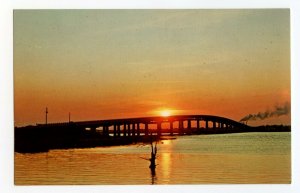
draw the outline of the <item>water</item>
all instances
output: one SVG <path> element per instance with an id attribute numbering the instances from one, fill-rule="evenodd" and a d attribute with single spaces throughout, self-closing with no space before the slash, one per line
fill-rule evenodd
<path id="1" fill-rule="evenodd" d="M 220 184 L 227 183 L 291 183 L 291 158 L 290 154 L 291 150 L 290 133 L 286 132 L 282 133 L 250 133 L 207 135 L 181 136 L 174 140 L 163 140 L 158 145 L 157 169 L 153 174 L 148 167 L 150 162 L 141 158 L 150 158 L 150 145 L 136 145 L 109 147 L 104 147 L 81 149 L 57 150 L 52 150 L 46 153 L 26 154 L 15 153 L 15 184 L 19 185 L 72 184 L 82 185 L 87 184 L 113 185 L 160 184 L 207 184 L 216 183 Z"/>

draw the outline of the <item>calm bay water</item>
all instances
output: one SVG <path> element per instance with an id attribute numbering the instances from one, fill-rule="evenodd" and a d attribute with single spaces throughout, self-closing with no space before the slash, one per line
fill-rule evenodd
<path id="1" fill-rule="evenodd" d="M 233 183 L 290 183 L 291 179 L 291 144 L 289 131 L 280 133 L 249 133 L 206 135 L 182 136 L 174 140 L 163 140 L 158 145 L 158 150 L 157 167 L 154 175 L 148 167 L 150 162 L 141 158 L 150 158 L 150 145 L 143 145 L 139 144 L 126 146 L 104 147 L 81 149 L 57 150 L 52 150 L 46 153 L 26 154 L 15 153 L 15 184 L 19 185 L 70 184 L 75 184 L 79 185 L 88 184 L 114 185 L 125 184 L 135 185 L 136 184 L 190 184 Z"/>

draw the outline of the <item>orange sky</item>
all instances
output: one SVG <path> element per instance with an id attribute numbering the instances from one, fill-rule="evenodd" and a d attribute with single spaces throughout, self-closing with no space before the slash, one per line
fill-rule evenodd
<path id="1" fill-rule="evenodd" d="M 269 111 L 290 101 L 290 38 L 289 9 L 265 10 L 258 10 L 39 10 L 14 10 L 14 84 L 15 106 L 15 125 L 19 126 L 45 122 L 45 107 L 49 108 L 48 121 L 53 122 L 68 121 L 69 111 L 73 121 L 158 115 L 162 109 L 173 109 L 172 114 L 211 114 L 227 117 L 238 121 L 248 114 Z M 252 125 L 267 124 L 290 124 L 290 114 L 259 121 L 247 122 Z"/>

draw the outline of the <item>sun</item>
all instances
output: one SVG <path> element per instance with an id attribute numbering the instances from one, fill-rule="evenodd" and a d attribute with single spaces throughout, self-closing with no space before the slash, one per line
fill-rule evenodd
<path id="1" fill-rule="evenodd" d="M 160 112 L 161 116 L 165 117 L 169 117 L 171 115 L 171 111 L 169 110 L 163 110 Z"/>

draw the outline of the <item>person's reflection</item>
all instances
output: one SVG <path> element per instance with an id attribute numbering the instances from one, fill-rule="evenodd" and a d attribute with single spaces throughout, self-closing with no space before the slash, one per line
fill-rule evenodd
<path id="1" fill-rule="evenodd" d="M 154 183 L 155 185 L 157 180 L 155 168 L 152 169 L 151 167 L 151 182 L 152 186 Z"/>

